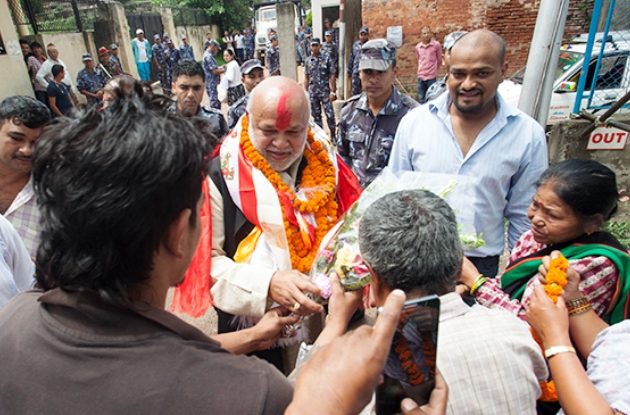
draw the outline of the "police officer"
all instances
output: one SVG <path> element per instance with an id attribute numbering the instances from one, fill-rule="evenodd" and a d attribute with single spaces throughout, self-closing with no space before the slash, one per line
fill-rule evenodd
<path id="1" fill-rule="evenodd" d="M 254 55 L 255 45 L 255 37 L 250 28 L 246 28 L 244 37 L 245 49 L 245 59 L 248 60 L 252 59 Z"/>
<path id="2" fill-rule="evenodd" d="M 267 47 L 266 52 L 266 65 L 269 72 L 270 76 L 280 75 L 280 64 L 278 43 L 278 39 L 277 34 L 273 33 L 270 37 L 270 43 Z"/>
<path id="3" fill-rule="evenodd" d="M 262 63 L 257 59 L 252 59 L 243 63 L 241 67 L 242 83 L 245 88 L 246 94 L 234 103 L 228 110 L 228 129 L 232 129 L 237 123 L 241 116 L 245 113 L 249 96 L 251 92 L 264 78 L 264 73 Z"/>
<path id="4" fill-rule="evenodd" d="M 225 120 L 220 110 L 213 108 L 209 109 L 201 106 L 204 89 L 204 69 L 199 63 L 192 60 L 185 59 L 181 59 L 174 65 L 172 89 L 176 100 L 174 108 L 176 112 L 185 117 L 196 117 L 203 118 L 207 123 L 207 131 L 211 133 L 220 140 L 227 134 L 228 130 Z"/>
<path id="5" fill-rule="evenodd" d="M 333 30 L 329 30 L 325 32 L 325 41 L 321 47 L 321 52 L 324 56 L 329 58 L 331 61 L 335 70 L 335 76 L 337 75 L 338 65 L 338 48 L 337 44 L 333 40 Z"/>
<path id="6" fill-rule="evenodd" d="M 154 64 L 155 64 L 158 72 L 158 78 L 160 82 L 162 88 L 165 93 L 170 90 L 170 84 L 167 75 L 167 68 L 166 55 L 167 53 L 165 45 L 162 43 L 162 39 L 159 34 L 154 34 L 154 43 L 152 47 Z"/>
<path id="7" fill-rule="evenodd" d="M 353 170 L 364 187 L 370 184 L 387 164 L 397 128 L 401 119 L 411 109 L 419 105 L 416 101 L 401 93 L 393 84 L 397 71 L 395 46 L 385 39 L 374 39 L 366 42 L 362 47 L 359 63 L 359 73 L 364 91 L 359 95 L 354 96 L 346 102 L 341 111 L 336 142 L 339 154 Z"/>
<path id="8" fill-rule="evenodd" d="M 336 100 L 336 82 L 335 69 L 331 60 L 321 53 L 321 41 L 317 38 L 313 38 L 311 42 L 311 55 L 306 61 L 304 87 L 308 90 L 311 107 L 311 114 L 316 124 L 322 127 L 321 108 L 323 105 L 331 137 L 335 137 L 335 119 L 333 107 L 331 101 Z"/>
<path id="9" fill-rule="evenodd" d="M 101 70 L 95 67 L 92 57 L 90 53 L 86 53 L 82 55 L 82 61 L 84 65 L 84 69 L 80 70 L 77 75 L 77 89 L 81 94 L 86 95 L 88 106 L 98 105 L 102 99 L 103 95 L 103 88 L 106 82 Z"/>
<path id="10" fill-rule="evenodd" d="M 205 72 L 205 81 L 206 91 L 209 98 L 209 104 L 211 108 L 221 109 L 221 104 L 218 98 L 218 93 L 217 88 L 220 82 L 220 75 L 225 72 L 225 68 L 219 67 L 215 59 L 215 57 L 219 49 L 219 45 L 217 41 L 212 39 L 207 42 L 207 48 L 203 56 L 203 68 Z"/>
<path id="11" fill-rule="evenodd" d="M 167 37 L 165 52 L 166 50 L 165 59 L 165 75 L 168 88 L 164 91 L 167 96 L 171 96 L 171 86 L 173 82 L 173 69 L 177 63 L 180 59 L 180 55 L 179 51 L 175 46 L 173 40 Z"/>
<path id="12" fill-rule="evenodd" d="M 187 42 L 187 38 L 185 35 L 181 37 L 182 44 L 179 47 L 179 55 L 181 59 L 195 60 L 194 53 L 192 46 Z"/>
<path id="13" fill-rule="evenodd" d="M 359 39 L 353 43 L 349 59 L 347 73 L 349 78 L 351 78 L 351 93 L 353 96 L 361 93 L 361 83 L 359 75 L 359 62 L 361 54 L 361 48 L 368 40 L 369 34 L 369 30 L 367 26 L 362 26 L 359 32 Z"/>

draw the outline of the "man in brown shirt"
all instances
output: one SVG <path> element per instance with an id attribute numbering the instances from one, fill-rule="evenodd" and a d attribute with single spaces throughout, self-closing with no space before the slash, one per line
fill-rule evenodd
<path id="1" fill-rule="evenodd" d="M 382 370 L 405 296 L 400 292 L 393 294 L 374 328 L 363 328 L 323 346 L 303 368 L 294 390 L 278 370 L 257 358 L 231 355 L 218 343 L 163 309 L 168 288 L 180 283 L 194 253 L 200 234 L 199 209 L 210 149 L 204 137 L 185 119 L 134 96 L 113 103 L 104 112 L 88 111 L 77 120 L 63 119 L 45 132 L 34 151 L 33 180 L 41 208 L 42 239 L 37 258 L 36 280 L 45 293 L 33 291 L 17 296 L 0 311 L 0 355 L 3 361 L 0 376 L 0 414 L 73 414 L 94 413 L 117 414 L 281 414 L 293 414 L 316 413 L 353 413 L 366 404 Z M 353 311 L 338 284 L 335 301 L 331 300 L 330 328 L 344 328 Z"/>

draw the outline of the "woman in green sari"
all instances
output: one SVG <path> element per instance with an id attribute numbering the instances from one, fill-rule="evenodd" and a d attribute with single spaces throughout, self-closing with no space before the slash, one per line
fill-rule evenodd
<path id="1" fill-rule="evenodd" d="M 504 308 L 524 318 L 525 310 L 522 304 L 527 304 L 533 293 L 534 287 L 539 284 L 539 268 L 542 263 L 542 258 L 557 250 L 561 252 L 580 276 L 580 291 L 584 294 L 586 303 L 607 323 L 614 324 L 628 317 L 629 312 L 630 272 L 630 258 L 625 248 L 611 234 L 601 231 L 602 224 L 616 211 L 618 194 L 615 173 L 605 166 L 595 161 L 574 159 L 560 162 L 545 171 L 538 182 L 537 191 L 528 210 L 528 216 L 531 221 L 531 229 L 523 234 L 514 247 L 504 274 L 496 278 L 481 275 L 469 260 L 464 263 L 460 282 L 484 306 Z M 584 305 L 575 303 L 575 308 Z M 573 307 L 570 301 L 567 307 Z"/>

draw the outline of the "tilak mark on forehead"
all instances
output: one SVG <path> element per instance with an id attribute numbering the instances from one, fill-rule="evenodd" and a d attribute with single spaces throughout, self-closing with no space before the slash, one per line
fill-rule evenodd
<path id="1" fill-rule="evenodd" d="M 290 126 L 292 114 L 287 107 L 287 101 L 290 94 L 284 91 L 278 100 L 276 111 L 277 111 L 276 128 L 280 131 L 287 129 Z"/>

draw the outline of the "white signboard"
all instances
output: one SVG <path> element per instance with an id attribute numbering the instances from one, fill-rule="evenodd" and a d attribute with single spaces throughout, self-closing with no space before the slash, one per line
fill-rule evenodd
<path id="1" fill-rule="evenodd" d="M 628 132 L 612 127 L 597 127 L 590 135 L 586 150 L 624 150 L 628 139 Z"/>
<path id="2" fill-rule="evenodd" d="M 396 47 L 396 48 L 400 48 L 402 46 L 403 42 L 403 30 L 402 26 L 392 26 L 387 28 L 387 40 L 393 43 Z"/>

